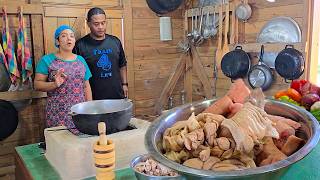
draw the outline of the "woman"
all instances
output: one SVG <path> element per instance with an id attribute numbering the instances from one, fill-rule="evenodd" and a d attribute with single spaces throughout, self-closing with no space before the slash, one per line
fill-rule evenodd
<path id="1" fill-rule="evenodd" d="M 70 129 L 73 129 L 72 133 L 78 133 L 69 114 L 71 106 L 86 101 L 92 100 L 91 88 L 88 80 L 92 75 L 84 59 L 81 56 L 71 53 L 75 45 L 75 37 L 74 32 L 68 25 L 62 25 L 56 29 L 54 39 L 55 37 L 55 45 L 58 49 L 58 52 L 43 56 L 37 65 L 34 85 L 36 90 L 47 92 L 48 96 L 46 110 L 46 117 L 47 127 L 51 127 L 63 125 Z"/>

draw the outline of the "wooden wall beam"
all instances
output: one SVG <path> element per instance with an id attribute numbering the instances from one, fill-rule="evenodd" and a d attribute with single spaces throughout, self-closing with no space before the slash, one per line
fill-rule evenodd
<path id="1" fill-rule="evenodd" d="M 134 61 L 133 34 L 132 25 L 133 27 L 132 14 L 132 4 L 131 0 L 123 0 L 123 6 L 124 10 L 123 14 L 125 18 L 124 19 L 124 28 L 123 32 L 124 38 L 124 48 L 127 60 L 127 78 L 129 86 L 129 98 L 133 100 L 135 103 L 135 84 Z"/>
<path id="2" fill-rule="evenodd" d="M 179 79 L 184 72 L 186 64 L 186 60 L 185 57 L 189 54 L 184 54 L 186 53 L 182 54 L 180 60 L 175 67 L 175 68 L 171 74 L 162 91 L 160 97 L 157 102 L 155 106 L 154 112 L 157 114 L 161 114 L 162 109 L 165 102 L 166 102 L 173 91 Z"/>
<path id="3" fill-rule="evenodd" d="M 207 99 L 209 99 L 213 98 L 213 94 L 210 83 L 206 74 L 203 66 L 201 62 L 201 59 L 195 47 L 192 44 L 191 49 L 191 50 L 193 57 L 193 67 L 194 67 L 199 78 L 204 88 L 204 91 Z"/>

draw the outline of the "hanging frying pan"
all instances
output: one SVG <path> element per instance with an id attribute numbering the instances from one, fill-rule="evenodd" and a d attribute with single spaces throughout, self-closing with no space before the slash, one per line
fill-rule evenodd
<path id="1" fill-rule="evenodd" d="M 11 81 L 9 75 L 5 66 L 1 61 L 0 64 L 0 92 L 8 91 L 9 88 L 11 84 Z"/>
<path id="2" fill-rule="evenodd" d="M 14 106 L 9 102 L 4 100 L 0 100 L 0 115 L 1 113 L 0 120 L 0 141 L 1 141 L 8 137 L 16 130 L 18 123 L 18 113 Z"/>
<path id="3" fill-rule="evenodd" d="M 258 64 L 252 67 L 248 75 L 248 81 L 251 87 L 254 88 L 262 88 L 260 89 L 265 90 L 267 89 L 271 86 L 273 79 L 273 75 L 271 70 L 269 66 L 266 65 L 263 61 L 264 50 L 264 46 L 262 44 L 261 48 L 259 60 Z"/>
<path id="4" fill-rule="evenodd" d="M 165 14 L 175 10 L 183 3 L 183 0 L 146 0 L 147 3 L 150 9 L 154 12 L 158 14 Z"/>
<path id="5" fill-rule="evenodd" d="M 304 62 L 305 64 L 304 58 L 302 53 L 294 48 L 293 45 L 286 45 L 284 50 L 281 51 L 277 56 L 275 62 L 275 68 L 278 74 L 286 80 L 291 80 L 298 79 L 304 72 Z"/>
<path id="6" fill-rule="evenodd" d="M 251 64 L 250 58 L 249 57 L 247 53 L 244 50 L 243 51 L 241 46 L 237 46 L 234 50 L 229 52 L 224 55 L 221 61 L 221 68 L 223 73 L 232 80 L 240 78 L 244 78 L 247 74 L 250 68 Z"/>

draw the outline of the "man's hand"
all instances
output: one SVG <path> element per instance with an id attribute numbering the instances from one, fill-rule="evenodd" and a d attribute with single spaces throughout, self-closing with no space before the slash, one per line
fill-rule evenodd
<path id="1" fill-rule="evenodd" d="M 64 74 L 64 69 L 59 69 L 54 77 L 56 86 L 59 87 L 64 83 L 67 77 L 68 76 Z"/>
<path id="2" fill-rule="evenodd" d="M 128 86 L 126 85 L 121 86 L 123 87 L 124 94 L 125 98 L 128 98 Z"/>

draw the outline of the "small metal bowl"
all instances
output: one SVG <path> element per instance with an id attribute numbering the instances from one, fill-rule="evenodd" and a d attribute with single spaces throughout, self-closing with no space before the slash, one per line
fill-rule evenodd
<path id="1" fill-rule="evenodd" d="M 183 177 L 181 175 L 175 176 L 155 176 L 149 175 L 139 172 L 135 169 L 136 164 L 139 164 L 137 163 L 145 161 L 149 158 L 151 158 L 152 157 L 148 154 L 144 154 L 136 157 L 131 161 L 130 166 L 133 170 L 135 173 L 136 178 L 139 180 L 183 180 Z"/>

